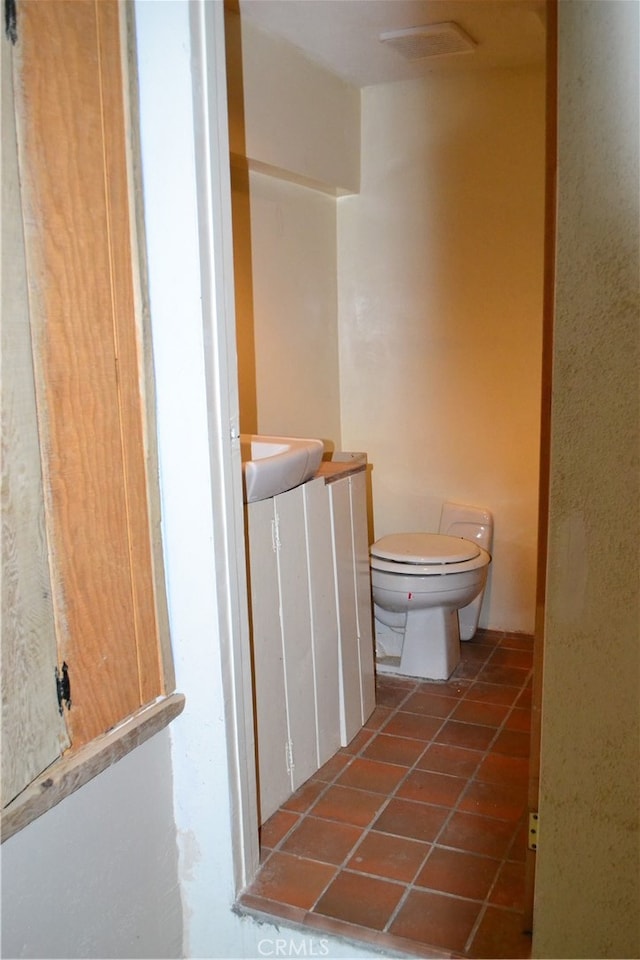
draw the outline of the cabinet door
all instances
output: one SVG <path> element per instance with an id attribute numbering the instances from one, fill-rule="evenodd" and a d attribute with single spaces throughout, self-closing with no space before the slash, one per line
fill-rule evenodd
<path id="1" fill-rule="evenodd" d="M 273 498 L 248 504 L 247 513 L 249 539 L 252 640 L 260 822 L 264 823 L 292 792 L 291 778 L 287 754 L 289 737 L 286 708 L 284 661 L 280 615 L 280 603 L 277 558 L 277 529 Z"/>
<path id="2" fill-rule="evenodd" d="M 340 747 L 340 721 L 338 627 L 335 588 L 334 584 L 330 508 L 324 481 L 319 479 L 304 485 L 304 498 L 308 561 L 309 565 L 312 645 L 314 673 L 315 707 L 318 765 L 324 764 Z"/>
<path id="3" fill-rule="evenodd" d="M 293 790 L 297 788 L 318 769 L 315 710 L 314 671 L 311 628 L 310 587 L 305 526 L 304 487 L 300 486 L 275 498 L 279 592 L 286 702 L 288 723 L 289 756 Z"/>
<path id="4" fill-rule="evenodd" d="M 341 742 L 343 746 L 348 744 L 362 726 L 357 609 L 354 571 L 355 564 L 351 517 L 351 503 L 349 477 L 332 483 L 328 485 L 331 510 L 331 525 L 333 542 L 335 587 L 338 615 L 341 705 Z"/>
<path id="5" fill-rule="evenodd" d="M 360 682 L 362 721 L 363 725 L 375 708 L 375 682 L 373 628 L 369 550 L 366 502 L 366 474 L 362 472 L 354 475 L 350 478 L 351 511 L 354 549 L 354 565 Z"/>

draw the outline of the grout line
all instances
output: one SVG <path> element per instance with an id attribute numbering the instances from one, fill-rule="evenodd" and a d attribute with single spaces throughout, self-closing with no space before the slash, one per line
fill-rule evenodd
<path id="1" fill-rule="evenodd" d="M 441 826 L 436 832 L 433 840 L 420 840 L 414 837 L 399 838 L 423 843 L 427 845 L 428 849 L 409 882 L 389 877 L 383 877 L 362 871 L 350 871 L 348 872 L 404 887 L 403 893 L 395 908 L 391 913 L 382 932 L 393 938 L 388 931 L 412 891 L 416 890 L 429 890 L 440 895 L 470 902 L 479 902 L 472 898 L 461 897 L 443 890 L 415 886 L 417 878 L 432 855 L 436 844 L 443 849 L 449 849 L 487 859 L 495 860 L 499 865 L 489 889 L 483 900 L 477 917 L 464 948 L 465 952 L 469 950 L 490 904 L 490 898 L 503 868 L 514 848 L 522 817 L 513 822 L 513 834 L 502 856 L 495 857 L 475 851 L 463 850 L 438 843 L 455 812 L 459 811 L 459 806 L 473 783 L 485 782 L 477 780 L 477 774 L 486 758 L 490 755 L 500 733 L 507 729 L 506 724 L 528 684 L 533 670 L 523 671 L 523 678 L 520 684 L 503 684 L 481 679 L 480 674 L 489 663 L 498 649 L 510 649 L 499 640 L 492 644 L 493 648 L 486 658 L 479 662 L 478 673 L 474 678 L 460 678 L 461 685 L 454 695 L 443 686 L 441 695 L 430 686 L 426 692 L 444 696 L 452 696 L 457 702 L 444 717 L 432 717 L 428 714 L 415 714 L 441 721 L 433 735 L 427 740 L 423 740 L 424 747 L 410 766 L 407 766 L 404 774 L 388 794 L 377 794 L 384 800 L 369 823 L 361 831 L 360 836 L 347 853 L 341 864 L 328 864 L 334 868 L 334 873 L 314 902 L 313 906 L 305 913 L 313 919 L 315 909 L 328 888 L 347 867 L 348 862 L 370 833 L 377 832 L 389 836 L 398 836 L 384 831 L 373 831 L 374 825 L 394 797 L 416 803 L 427 803 L 429 802 L 397 797 L 398 791 L 413 771 L 419 770 L 466 780 L 466 784 L 451 807 Z M 461 702 L 474 699 L 469 696 L 473 686 L 477 682 L 493 684 L 497 687 L 517 687 L 518 692 L 511 704 L 505 704 L 508 708 L 500 724 L 495 728 L 494 735 L 483 751 L 457 744 L 440 743 L 437 738 L 445 724 L 449 721 Z M 296 811 L 284 806 L 280 808 L 296 816 L 296 821 L 270 851 L 280 850 L 284 842 L 301 824 L 305 817 L 314 815 L 313 810 L 331 787 L 340 785 L 337 781 L 356 759 L 370 759 L 375 762 L 375 758 L 364 757 L 364 752 L 376 737 L 382 734 L 417 740 L 421 738 L 403 737 L 397 734 L 385 734 L 385 729 L 398 712 L 412 712 L 402 710 L 411 696 L 423 687 L 423 682 L 417 681 L 407 686 L 405 695 L 393 706 L 383 703 L 377 705 L 385 707 L 391 711 L 381 726 L 373 728 L 363 727 L 369 734 L 367 739 L 354 754 L 347 754 L 348 759 L 344 766 L 334 774 L 333 779 L 326 781 L 322 790 L 305 811 Z M 469 777 L 463 778 L 441 771 L 431 771 L 418 765 L 432 745 L 468 749 L 478 753 L 480 758 L 473 773 Z M 393 688 L 394 678 L 385 676 L 384 682 Z M 365 788 L 351 787 L 373 795 L 377 792 Z M 395 764 L 391 761 L 380 760 L 376 762 L 388 763 L 403 768 L 404 764 Z M 505 818 L 495 817 L 487 817 L 503 823 Z M 317 817 L 325 821 L 339 823 L 343 822 Z M 439 808 L 444 808 L 443 804 L 430 804 Z M 489 727 L 489 724 L 474 724 L 478 726 Z M 346 825 L 360 827 L 359 823 Z M 416 945 L 423 945 L 421 941 L 415 941 Z M 310 857 L 298 858 L 313 861 Z M 314 915 L 324 917 L 324 914 L 317 913 Z M 485 700 L 478 702 L 491 703 Z"/>

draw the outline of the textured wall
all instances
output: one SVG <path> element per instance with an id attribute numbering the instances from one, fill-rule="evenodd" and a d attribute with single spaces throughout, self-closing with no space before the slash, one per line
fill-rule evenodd
<path id="1" fill-rule="evenodd" d="M 638 825 L 640 748 L 640 599 L 638 569 L 640 528 L 639 317 L 639 171 L 638 72 L 639 3 L 631 2 L 592 3 L 576 0 L 559 4 L 559 194 L 557 248 L 557 290 L 553 390 L 548 589 L 542 721 L 541 832 L 536 889 L 534 952 L 535 957 L 640 957 L 640 837 Z"/>

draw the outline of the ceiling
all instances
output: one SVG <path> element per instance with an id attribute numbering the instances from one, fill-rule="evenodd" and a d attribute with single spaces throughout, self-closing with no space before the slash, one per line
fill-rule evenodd
<path id="1" fill-rule="evenodd" d="M 471 70 L 499 67 L 516 67 L 540 62 L 544 59 L 545 36 L 544 22 L 545 0 L 239 0 L 240 15 L 268 33 L 292 43 L 308 57 L 355 86 L 360 87 L 416 78 L 430 73 L 464 69 Z M 400 53 L 380 41 L 380 33 L 454 21 L 477 43 L 473 52 L 444 55 L 409 61 Z"/>

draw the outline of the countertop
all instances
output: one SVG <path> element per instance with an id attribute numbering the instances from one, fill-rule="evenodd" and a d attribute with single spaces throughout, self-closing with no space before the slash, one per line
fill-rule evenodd
<path id="1" fill-rule="evenodd" d="M 365 454 L 338 454 L 342 459 L 323 460 L 320 465 L 315 475 L 315 478 L 324 478 L 326 484 L 333 482 L 339 479 L 365 471 L 367 467 L 367 460 Z"/>

